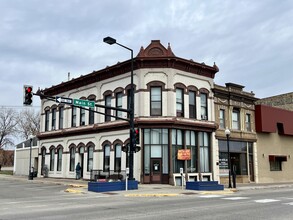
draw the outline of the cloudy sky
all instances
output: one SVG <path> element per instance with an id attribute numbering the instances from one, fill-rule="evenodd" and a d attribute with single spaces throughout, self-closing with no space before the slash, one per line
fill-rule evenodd
<path id="1" fill-rule="evenodd" d="M 260 1 L 250 0 L 145 0 L 110 0 L 106 1 L 92 0 L 0 0 L 0 77 L 2 89 L 0 94 L 1 106 L 12 106 L 20 109 L 22 105 L 22 88 L 24 84 L 33 85 L 35 91 L 38 87 L 45 88 L 67 80 L 69 71 L 74 78 L 122 61 L 129 59 L 129 52 L 117 46 L 111 46 L 103 43 L 103 37 L 110 36 L 116 38 L 119 42 L 133 49 L 136 56 L 141 46 L 146 47 L 153 40 L 160 40 L 165 47 L 170 42 L 172 49 L 176 56 L 212 65 L 215 61 L 220 70 L 216 75 L 215 80 L 217 84 L 223 85 L 227 82 L 231 82 L 244 85 L 246 91 L 252 91 L 260 98 L 292 92 L 293 78 L 292 66 L 293 54 L 293 0 L 264 0 Z M 39 106 L 39 99 L 35 96 L 34 103 L 35 107 Z"/>

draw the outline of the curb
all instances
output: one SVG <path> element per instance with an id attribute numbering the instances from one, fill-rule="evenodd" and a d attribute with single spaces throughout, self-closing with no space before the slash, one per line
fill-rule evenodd
<path id="1" fill-rule="evenodd" d="M 127 194 L 123 196 L 127 197 L 170 197 L 179 196 L 179 194 Z"/>
<path id="2" fill-rule="evenodd" d="M 84 192 L 83 191 L 70 188 L 67 189 L 63 191 L 65 192 L 79 194 L 84 194 Z"/>
<path id="3" fill-rule="evenodd" d="M 230 190 L 218 191 L 203 191 L 198 194 L 207 195 L 216 195 L 214 194 L 221 195 L 232 194 L 236 192 L 237 192 L 237 190 L 233 190 L 234 189 Z"/>

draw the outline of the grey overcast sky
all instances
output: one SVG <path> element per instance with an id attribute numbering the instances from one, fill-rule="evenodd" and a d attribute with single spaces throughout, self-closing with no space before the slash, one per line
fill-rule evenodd
<path id="1" fill-rule="evenodd" d="M 0 77 L 1 81 L 0 106 L 22 106 L 22 88 L 24 84 L 34 85 L 34 91 L 39 87 L 43 89 L 67 80 L 69 71 L 73 78 L 80 76 L 130 58 L 130 52 L 116 45 L 111 46 L 103 43 L 103 37 L 112 36 L 119 42 L 133 49 L 136 56 L 141 46 L 147 47 L 152 40 L 160 40 L 166 48 L 169 42 L 176 56 L 212 65 L 215 61 L 220 70 L 216 75 L 215 80 L 217 84 L 224 85 L 229 82 L 245 85 L 245 91 L 252 91 L 260 98 L 291 92 L 293 83 L 292 65 L 293 53 L 293 0 L 287 0 L 208 0 L 110 0 L 106 1 L 90 0 L 0 0 Z M 38 97 L 34 97 L 34 104 L 37 108 L 40 104 Z"/>

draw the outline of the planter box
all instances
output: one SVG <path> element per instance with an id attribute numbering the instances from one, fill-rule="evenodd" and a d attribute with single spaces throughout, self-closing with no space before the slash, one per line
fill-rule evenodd
<path id="1" fill-rule="evenodd" d="M 190 181 L 186 182 L 186 189 L 195 190 L 204 190 L 208 191 L 219 190 L 224 190 L 224 186 L 220 184 L 218 184 L 218 181 L 191 181 L 193 182 Z"/>
<path id="2" fill-rule="evenodd" d="M 125 181 L 121 181 L 119 182 L 89 182 L 88 185 L 88 191 L 99 192 L 119 191 L 125 190 L 126 183 Z M 128 190 L 133 190 L 138 189 L 138 181 L 133 180 L 129 180 L 131 181 L 128 181 Z"/>

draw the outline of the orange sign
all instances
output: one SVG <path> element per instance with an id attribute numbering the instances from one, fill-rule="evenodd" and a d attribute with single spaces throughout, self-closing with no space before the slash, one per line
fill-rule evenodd
<path id="1" fill-rule="evenodd" d="M 177 157 L 178 160 L 190 160 L 191 158 L 191 154 L 190 149 L 180 149 L 182 150 L 178 150 Z"/>

